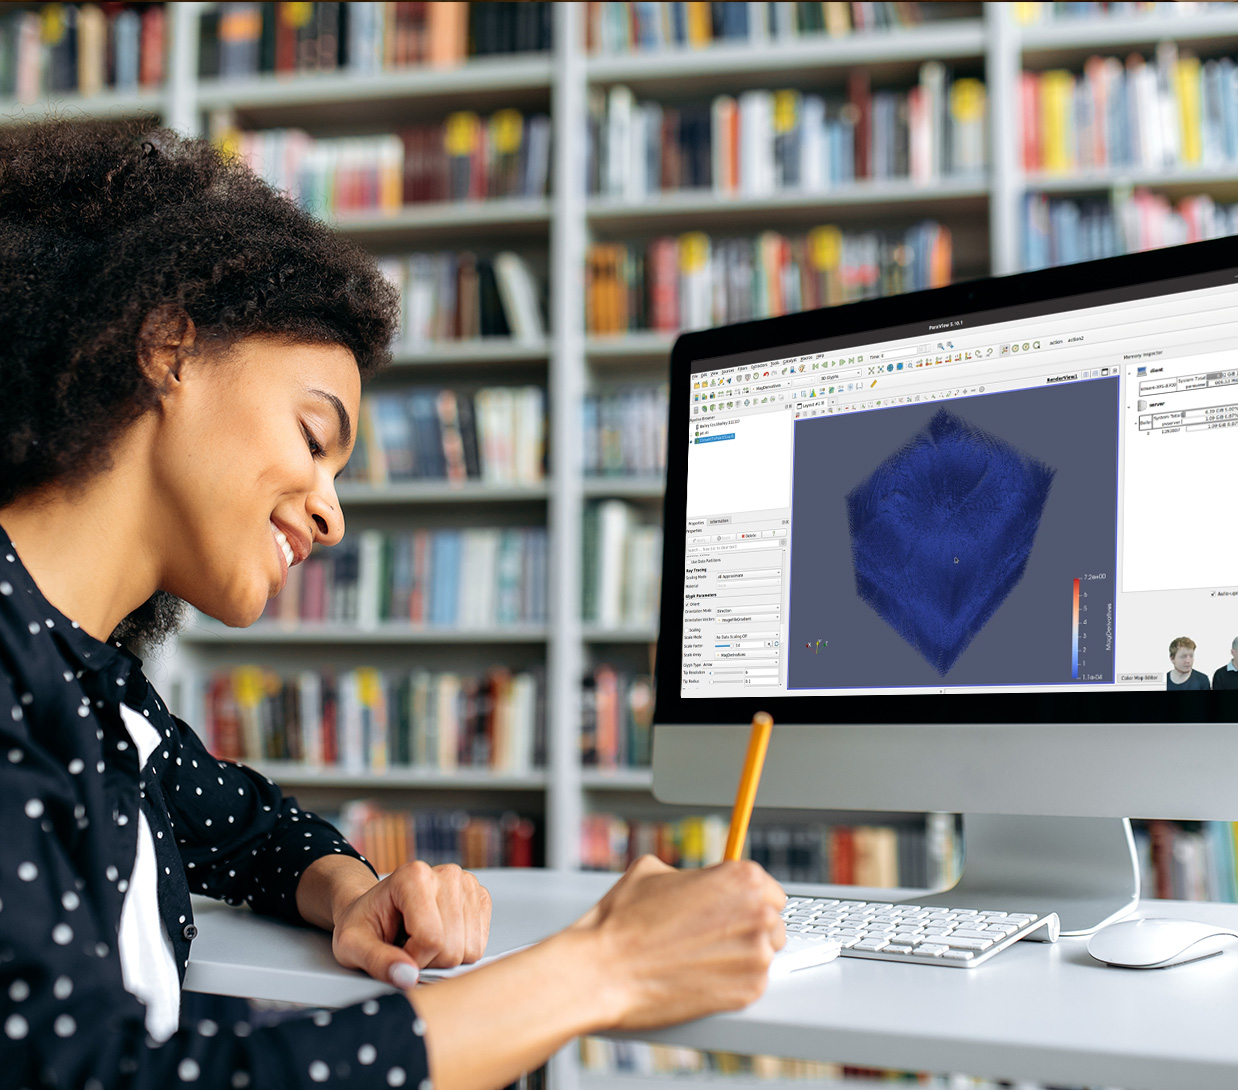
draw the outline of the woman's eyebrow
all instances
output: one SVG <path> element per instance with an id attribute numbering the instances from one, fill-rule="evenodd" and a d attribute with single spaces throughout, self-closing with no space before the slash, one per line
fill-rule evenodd
<path id="1" fill-rule="evenodd" d="M 351 440 L 352 430 L 350 420 L 346 410 L 341 401 L 336 395 L 326 391 L 311 388 L 310 393 L 326 400 L 334 407 L 339 419 L 339 429 L 341 446 L 347 447 Z"/>

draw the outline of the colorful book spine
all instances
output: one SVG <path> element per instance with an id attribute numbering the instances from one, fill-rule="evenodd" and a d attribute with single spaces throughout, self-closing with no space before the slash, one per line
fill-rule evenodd
<path id="1" fill-rule="evenodd" d="M 204 10 L 199 31 L 199 75 L 208 78 L 236 79 L 274 73 L 283 76 L 340 69 L 364 75 L 415 66 L 450 68 L 474 56 L 548 51 L 552 43 L 552 5 L 544 2 L 510 3 L 421 2 L 409 3 L 358 2 L 346 3 L 223 3 Z"/>
<path id="2" fill-rule="evenodd" d="M 389 808 L 372 799 L 347 802 L 338 814 L 326 815 L 382 876 L 390 873 L 401 865 L 416 859 L 432 866 L 454 863 L 469 870 L 494 867 L 530 867 L 542 865 L 542 832 L 536 819 L 509 811 L 495 814 L 472 814 L 458 810 L 403 810 Z"/>
<path id="3" fill-rule="evenodd" d="M 584 475 L 592 477 L 659 477 L 665 470 L 668 388 L 664 383 L 656 386 L 630 386 L 618 391 L 586 394 L 582 404 L 583 462 Z"/>
<path id="4" fill-rule="evenodd" d="M 826 824 L 756 823 L 751 827 L 745 853 L 779 881 L 812 882 L 880 888 L 937 888 L 949 885 L 957 877 L 958 853 L 954 816 L 932 814 L 923 822 L 913 821 L 894 826 Z M 582 821 L 581 857 L 584 870 L 621 871 L 642 854 L 653 854 L 672 866 L 687 868 L 706 866 L 721 861 L 729 820 L 722 814 L 691 816 L 669 822 L 628 818 L 611 813 L 590 813 Z"/>
<path id="5" fill-rule="evenodd" d="M 750 90 L 735 96 L 721 94 L 708 103 L 667 105 L 636 101 L 629 88 L 618 84 L 590 99 L 587 152 L 589 193 L 627 202 L 639 202 L 663 190 L 708 187 L 718 194 L 753 198 L 781 192 L 824 192 L 861 181 L 906 178 L 928 183 L 944 177 L 982 177 L 988 163 L 988 102 L 985 84 L 973 78 L 951 79 L 947 70 L 935 60 L 921 66 L 919 82 L 908 91 L 871 91 L 866 69 L 852 71 L 844 95 L 825 96 L 790 90 Z M 704 172 L 684 165 L 700 162 Z"/>
<path id="6" fill-rule="evenodd" d="M 903 231 L 845 232 L 834 226 L 821 226 L 800 237 L 767 232 L 753 239 L 714 239 L 698 231 L 645 244 L 591 243 L 586 254 L 586 327 L 591 335 L 617 335 L 648 329 L 669 331 L 727 324 L 948 284 L 953 274 L 952 237 L 949 227 L 927 219 Z M 673 249 L 678 261 L 670 262 L 666 255 Z M 652 314 L 657 314 L 657 326 L 649 325 Z"/>
<path id="7" fill-rule="evenodd" d="M 600 664 L 584 678 L 582 689 L 580 742 L 582 766 L 607 769 L 648 767 L 651 759 L 651 736 L 654 690 L 652 677 Z"/>
<path id="8" fill-rule="evenodd" d="M 0 97 L 28 104 L 51 95 L 77 94 L 87 98 L 108 89 L 126 92 L 163 85 L 167 44 L 167 15 L 163 3 L 126 7 L 116 4 L 72 4 L 50 3 L 39 6 L 7 5 L 0 17 Z M 244 6 L 223 4 L 223 8 Z"/>
<path id="9" fill-rule="evenodd" d="M 582 532 L 582 620 L 606 628 L 653 628 L 657 626 L 660 603 L 662 536 L 661 527 L 643 524 L 641 509 L 622 500 L 611 499 L 592 504 L 586 509 Z"/>
<path id="10" fill-rule="evenodd" d="M 378 485 L 404 481 L 443 481 L 460 486 L 472 480 L 499 486 L 526 486 L 540 484 L 546 476 L 546 397 L 542 387 L 500 387 L 467 392 L 424 388 L 366 394 L 362 400 L 356 449 L 342 480 Z"/>
<path id="11" fill-rule="evenodd" d="M 330 218 L 367 213 L 395 213 L 406 204 L 434 201 L 537 198 L 546 196 L 549 175 L 550 123 L 546 115 L 525 116 L 509 108 L 485 120 L 472 113 L 455 113 L 440 124 L 412 126 L 397 134 L 316 139 L 299 129 L 276 129 L 253 132 L 214 134 L 234 147 L 254 171 L 317 216 Z"/>
<path id="12" fill-rule="evenodd" d="M 292 572 L 282 593 L 269 601 L 261 623 L 287 629 L 303 624 L 327 624 L 371 630 L 378 625 L 406 626 L 413 629 L 464 629 L 469 632 L 546 624 L 546 528 L 509 527 L 426 530 L 398 533 L 363 530 L 333 548 L 316 550 Z"/>
<path id="13" fill-rule="evenodd" d="M 1110 199 L 1080 200 L 1048 197 L 1044 194 L 1028 194 L 1023 207 L 1023 260 L 1025 269 L 1037 269 L 1202 240 L 1238 235 L 1238 205 L 1218 205 L 1209 194 L 1200 194 L 1180 199 L 1176 205 L 1164 196 L 1138 188 L 1129 194 Z"/>
<path id="14" fill-rule="evenodd" d="M 1125 58 L 1093 56 L 1084 63 L 1082 74 L 1061 70 L 1022 73 L 1019 88 L 1022 168 L 1029 173 L 1067 174 L 1120 168 L 1153 170 L 1223 166 L 1238 160 L 1238 87 L 1233 59 L 1225 57 L 1204 60 L 1164 42 L 1148 58 L 1134 52 Z"/>
<path id="15" fill-rule="evenodd" d="M 515 672 L 497 667 L 477 676 L 445 671 L 393 671 L 364 667 L 338 671 L 306 670 L 287 676 L 255 665 L 215 671 L 204 683 L 204 733 L 209 749 L 220 758 L 245 761 L 289 761 L 311 768 L 331 768 L 378 775 L 400 769 L 447 771 L 469 768 L 516 776 L 545 765 L 545 673 L 539 668 Z"/>
<path id="16" fill-rule="evenodd" d="M 837 37 L 916 26 L 933 17 L 934 5 L 915 2 L 895 3 L 792 3 L 754 2 L 722 3 L 592 2 L 585 5 L 586 49 L 595 54 L 649 53 L 720 46 L 754 45 L 817 35 Z"/>

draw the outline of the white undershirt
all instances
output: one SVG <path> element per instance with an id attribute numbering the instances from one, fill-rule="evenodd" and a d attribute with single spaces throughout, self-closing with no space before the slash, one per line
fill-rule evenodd
<path id="1" fill-rule="evenodd" d="M 177 1031 L 179 1019 L 180 983 L 171 942 L 159 912 L 156 854 L 152 834 L 144 813 L 139 809 L 136 859 L 122 908 L 118 946 L 125 989 L 146 1006 L 146 1030 L 154 1040 L 165 1041 Z M 149 721 L 121 703 L 121 717 L 138 752 L 139 766 L 143 767 L 160 740 L 158 732 Z"/>

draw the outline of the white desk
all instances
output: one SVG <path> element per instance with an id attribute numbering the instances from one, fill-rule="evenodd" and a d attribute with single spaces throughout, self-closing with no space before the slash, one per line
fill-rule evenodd
<path id="1" fill-rule="evenodd" d="M 1085 939 L 1064 939 L 1055 945 L 1020 943 L 973 971 L 846 958 L 774 983 L 760 1001 L 745 1010 L 639 1035 L 643 1039 L 694 1047 L 902 1069 L 950 1072 L 1071 1085 L 1116 1086 L 1128 1090 L 1232 1090 L 1238 1086 L 1238 951 L 1169 970 L 1130 971 L 1105 968 L 1088 957 Z M 254 917 L 250 912 L 194 897 L 194 910 L 199 929 L 185 983 L 190 990 L 330 1006 L 345 1005 L 392 989 L 334 964 L 327 935 Z M 613 883 L 613 875 L 511 870 L 477 872 L 495 902 L 489 954 L 542 938 L 577 917 Z M 1150 901 L 1145 915 L 1196 918 L 1238 927 L 1238 906 Z M 882 891 L 832 890 L 833 895 L 882 899 Z M 829 886 L 794 886 L 795 891 L 827 893 Z"/>

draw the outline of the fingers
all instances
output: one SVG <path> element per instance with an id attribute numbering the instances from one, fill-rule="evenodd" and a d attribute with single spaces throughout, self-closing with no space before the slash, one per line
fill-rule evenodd
<path id="1" fill-rule="evenodd" d="M 482 955 L 488 940 L 491 914 L 490 896 L 474 875 L 451 863 L 431 868 L 420 861 L 401 866 L 390 877 L 407 936 L 403 949 L 422 967 L 446 968 L 478 960 Z"/>

